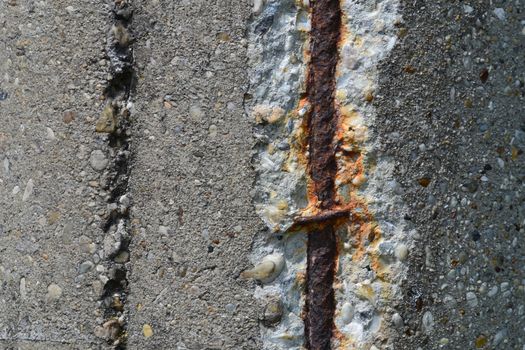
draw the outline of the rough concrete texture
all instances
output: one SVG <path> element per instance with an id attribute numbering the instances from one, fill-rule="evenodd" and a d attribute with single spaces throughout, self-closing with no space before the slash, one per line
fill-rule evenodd
<path id="1" fill-rule="evenodd" d="M 226 349 L 259 347 L 256 305 L 253 301 L 251 285 L 238 278 L 241 271 L 250 266 L 247 258 L 253 236 L 261 226 L 252 206 L 250 193 L 254 176 L 250 166 L 252 131 L 242 109 L 243 97 L 247 85 L 245 28 L 251 8 L 243 2 L 187 1 L 153 1 L 136 5 L 134 27 L 139 36 L 135 45 L 135 54 L 138 70 L 138 83 L 133 98 L 134 103 L 133 120 L 134 160 L 131 175 L 131 189 L 135 203 L 132 213 L 135 232 L 132 244 L 129 309 L 131 313 L 129 348 Z M 145 324 L 152 326 L 153 336 L 145 339 L 142 331 Z"/>
<path id="2" fill-rule="evenodd" d="M 365 197 L 385 242 L 364 243 L 371 255 L 394 265 L 395 274 L 383 278 L 366 259 L 356 262 L 341 255 L 339 277 L 345 288 L 339 287 L 336 326 L 348 335 L 364 334 L 361 342 L 346 343 L 345 349 L 525 349 L 525 215 L 524 211 L 525 141 L 525 53 L 524 6 L 522 1 L 401 1 L 396 8 L 393 1 L 343 1 L 349 35 L 340 58 L 356 72 L 340 76 L 338 89 L 350 91 L 340 101 L 355 104 L 369 137 L 358 146 L 370 161 L 364 163 L 368 181 L 353 194 Z M 292 192 L 296 204 L 286 207 L 261 195 L 264 185 L 284 189 L 282 175 L 261 172 L 261 128 L 250 113 L 254 104 L 273 104 L 282 109 L 259 109 L 263 124 L 296 109 L 304 78 L 303 44 L 308 41 L 308 1 L 153 1 L 135 2 L 132 26 L 136 77 L 131 99 L 129 128 L 131 151 L 128 191 L 133 201 L 129 212 L 130 262 L 126 262 L 127 296 L 121 316 L 127 349 L 299 349 L 303 343 L 301 282 L 304 272 L 306 235 L 272 235 L 276 223 L 286 228 L 291 217 L 308 202 L 300 200 L 306 188 Z M 104 93 L 111 72 L 106 43 L 111 26 L 111 2 L 93 0 L 77 3 L 62 1 L 5 0 L 0 2 L 0 287 L 0 349 L 112 349 L 111 343 L 95 336 L 95 328 L 106 322 L 106 309 L 99 301 L 112 266 L 104 251 L 104 224 L 109 214 L 107 184 L 116 158 L 107 134 L 95 133 L 95 125 L 105 106 Z M 241 277 L 274 275 L 261 259 L 271 253 L 287 258 L 279 276 L 262 284 Z M 395 285 L 395 292 L 371 303 L 368 292 L 382 292 L 372 284 Z M 394 33 L 397 37 L 393 49 L 374 39 Z M 359 51 L 360 37 L 370 40 L 379 51 Z M 276 221 L 265 216 L 266 204 L 275 204 Z M 374 26 L 359 34 L 375 17 L 384 20 L 384 27 Z M 270 141 L 281 140 L 286 131 L 271 129 Z M 276 54 L 260 55 L 265 45 L 272 46 Z M 297 187 L 303 175 L 291 179 Z"/>
<path id="3" fill-rule="evenodd" d="M 525 9 L 522 2 L 491 1 L 469 2 L 415 2 L 404 3 L 403 14 L 404 22 L 399 25 L 400 40 L 389 59 L 384 62 L 379 73 L 380 85 L 374 102 L 379 114 L 374 128 L 381 139 L 382 152 L 396 161 L 394 176 L 407 206 L 404 221 L 417 232 L 414 248 L 409 253 L 410 271 L 403 285 L 404 301 L 395 307 L 399 315 L 393 320 L 398 326 L 397 347 L 404 349 L 522 349 L 525 345 L 524 326 L 525 301 L 524 238 L 525 231 L 524 180 L 525 163 L 524 158 L 525 126 L 524 121 L 525 41 L 523 15 Z"/>
<path id="4" fill-rule="evenodd" d="M 67 1 L 44 2 L 22 1 L 1 1 L 0 6 L 0 89 L 1 99 L 0 158 L 2 163 L 0 185 L 0 348 L 46 349 L 63 348 L 86 349 L 100 347 L 93 334 L 93 328 L 98 311 L 97 303 L 101 286 L 95 268 L 100 259 L 94 254 L 101 237 L 100 216 L 105 210 L 105 205 L 100 199 L 103 195 L 94 184 L 101 174 L 90 166 L 90 155 L 93 150 L 102 149 L 101 140 L 95 136 L 92 122 L 99 109 L 98 100 L 105 83 L 107 63 L 103 60 L 107 10 L 103 1 L 93 1 L 80 7 Z"/>

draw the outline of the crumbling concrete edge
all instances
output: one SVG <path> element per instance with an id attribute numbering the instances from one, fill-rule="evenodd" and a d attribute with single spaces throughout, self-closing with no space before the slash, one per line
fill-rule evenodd
<path id="1" fill-rule="evenodd" d="M 402 298 L 401 283 L 406 275 L 405 261 L 413 243 L 412 238 L 417 234 L 403 223 L 404 209 L 400 186 L 392 178 L 394 162 L 378 153 L 378 135 L 374 133 L 375 113 L 373 104 L 379 62 L 387 58 L 397 40 L 397 27 L 402 21 L 397 0 L 357 2 L 341 1 L 343 16 L 343 36 L 339 46 L 340 60 L 338 65 L 336 99 L 341 114 L 336 142 L 344 150 L 338 156 L 337 190 L 342 202 L 350 208 L 348 222 L 340 226 L 338 232 L 339 249 L 338 268 L 334 288 L 337 305 L 332 343 L 334 348 L 368 349 L 372 346 L 387 348 L 392 346 L 391 332 L 403 322 L 393 306 Z M 254 264 L 264 260 L 265 256 L 279 254 L 284 258 L 283 272 L 256 286 L 255 296 L 267 306 L 261 317 L 261 333 L 265 349 L 300 349 L 304 343 L 304 327 L 303 320 L 306 241 L 306 234 L 300 229 L 289 232 L 295 218 L 309 214 L 308 206 L 305 153 L 302 145 L 306 136 L 302 127 L 309 106 L 300 101 L 305 92 L 306 67 L 309 59 L 310 2 L 290 1 L 256 1 L 249 31 L 250 89 L 246 106 L 248 116 L 253 119 L 256 141 L 254 163 L 257 173 L 254 201 L 257 211 L 269 229 L 255 238 L 252 258 Z M 344 156 L 344 152 L 351 153 L 352 157 Z"/>

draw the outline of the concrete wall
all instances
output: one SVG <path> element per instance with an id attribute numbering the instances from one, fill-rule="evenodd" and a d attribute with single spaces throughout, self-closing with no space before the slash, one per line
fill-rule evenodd
<path id="1" fill-rule="evenodd" d="M 288 230 L 295 218 L 308 212 L 306 155 L 293 143 L 301 138 L 311 24 L 308 1 L 149 1 L 143 2 L 2 0 L 0 12 L 0 349 L 299 349 L 305 343 L 303 327 L 308 233 Z M 525 349 L 525 215 L 524 211 L 525 141 L 525 61 L 524 5 L 518 1 L 445 2 L 340 0 L 343 15 L 335 101 L 343 119 L 362 135 L 345 145 L 359 151 L 363 177 L 340 186 L 340 195 L 371 214 L 362 222 L 352 213 L 338 231 L 339 253 L 334 287 L 336 304 L 333 349 Z M 264 271 L 269 256 L 276 269 Z M 363 227 L 372 228 L 373 234 L 363 234 Z"/>

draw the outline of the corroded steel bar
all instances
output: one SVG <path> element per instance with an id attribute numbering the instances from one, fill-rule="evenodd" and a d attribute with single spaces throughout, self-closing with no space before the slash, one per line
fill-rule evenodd
<path id="1" fill-rule="evenodd" d="M 338 114 L 334 99 L 335 95 L 335 75 L 338 59 L 338 45 L 341 27 L 341 12 L 339 0 L 317 0 L 311 4 L 310 60 L 308 69 L 307 88 L 307 100 L 311 107 L 307 116 L 306 125 L 308 132 L 308 158 L 309 189 L 311 197 L 315 198 L 317 207 L 327 213 L 318 215 L 317 222 L 324 218 L 329 221 L 335 212 L 331 210 L 335 203 L 334 181 L 337 170 L 333 141 L 338 121 Z M 335 304 L 333 286 L 337 254 L 337 240 L 332 225 L 327 225 L 323 228 L 314 229 L 309 233 L 307 253 L 307 284 L 305 310 L 305 344 L 307 349 L 318 350 L 330 349 L 334 323 Z"/>
<path id="2" fill-rule="evenodd" d="M 335 303 L 333 286 L 337 252 L 337 243 L 333 227 L 328 226 L 322 229 L 310 232 L 309 237 L 307 251 L 307 288 L 305 328 L 306 348 L 314 350 L 329 350 L 330 346 L 333 329 L 333 321 L 335 309 Z"/>
<path id="3" fill-rule="evenodd" d="M 294 226 L 299 226 L 316 223 L 327 222 L 333 222 L 334 220 L 343 218 L 349 216 L 350 210 L 348 209 L 341 209 L 337 210 L 326 210 L 316 215 L 310 216 L 299 216 L 294 219 Z"/>
<path id="4" fill-rule="evenodd" d="M 334 203 L 334 180 L 337 168 L 333 141 L 338 122 L 337 111 L 334 101 L 335 89 L 335 75 L 338 58 L 338 44 L 340 36 L 341 18 L 341 12 L 338 0 L 319 0 L 312 3 L 310 50 L 310 60 L 308 69 L 307 88 L 307 97 L 311 110 L 307 117 L 308 143 L 308 150 L 310 155 L 308 169 L 313 193 L 320 203 L 321 209 L 330 209 Z"/>

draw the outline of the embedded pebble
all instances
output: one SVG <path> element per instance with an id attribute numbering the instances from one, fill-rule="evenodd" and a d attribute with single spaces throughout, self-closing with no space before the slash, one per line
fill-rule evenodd
<path id="1" fill-rule="evenodd" d="M 502 8 L 495 8 L 493 12 L 499 20 L 504 21 L 505 21 L 506 17 L 505 10 Z"/>
<path id="2" fill-rule="evenodd" d="M 95 252 L 96 248 L 96 247 L 95 243 L 91 242 L 91 241 L 88 237 L 84 236 L 81 236 L 79 239 L 79 245 L 82 251 L 88 253 L 92 254 Z"/>
<path id="3" fill-rule="evenodd" d="M 84 261 L 79 267 L 79 273 L 82 274 L 87 272 L 91 270 L 94 266 L 94 264 L 90 261 Z"/>
<path id="4" fill-rule="evenodd" d="M 428 267 L 433 267 L 434 265 L 433 261 L 432 260 L 432 252 L 430 246 L 425 246 L 425 265 Z"/>
<path id="5" fill-rule="evenodd" d="M 34 191 L 34 183 L 32 179 L 29 179 L 27 183 L 23 194 L 22 201 L 26 201 L 30 198 Z"/>
<path id="6" fill-rule="evenodd" d="M 447 345 L 449 343 L 449 339 L 447 338 L 441 338 L 439 342 L 441 346 L 442 345 Z"/>
<path id="7" fill-rule="evenodd" d="M 449 308 L 451 308 L 455 307 L 457 303 L 454 297 L 450 295 L 445 295 L 445 297 L 443 299 L 444 304 Z"/>
<path id="8" fill-rule="evenodd" d="M 117 319 L 112 319 L 107 321 L 103 324 L 104 325 L 95 328 L 95 336 L 107 340 L 114 340 L 118 338 L 121 328 L 121 326 Z"/>
<path id="9" fill-rule="evenodd" d="M 152 327 L 148 324 L 144 324 L 143 327 L 143 334 L 145 338 L 148 338 L 152 336 L 153 335 L 153 331 Z"/>
<path id="10" fill-rule="evenodd" d="M 56 138 L 54 132 L 51 128 L 47 127 L 46 130 L 46 138 L 50 140 L 55 140 Z"/>
<path id="11" fill-rule="evenodd" d="M 493 341 L 493 345 L 496 346 L 500 344 L 507 336 L 507 330 L 505 329 L 501 329 L 503 330 L 498 331 L 494 337 Z"/>
<path id="12" fill-rule="evenodd" d="M 104 153 L 100 150 L 95 150 L 91 153 L 89 161 L 92 168 L 97 171 L 101 171 L 105 169 L 109 162 Z"/>
<path id="13" fill-rule="evenodd" d="M 404 322 L 401 316 L 397 313 L 395 313 L 392 317 L 392 321 L 397 328 L 402 328 L 404 326 Z"/>
<path id="14" fill-rule="evenodd" d="M 494 286 L 488 291 L 487 295 L 490 297 L 494 297 L 498 292 L 498 286 Z"/>
<path id="15" fill-rule="evenodd" d="M 53 283 L 48 286 L 47 289 L 46 301 L 49 302 L 55 301 L 59 299 L 60 298 L 62 294 L 62 290 L 61 287 L 56 284 Z"/>
<path id="16" fill-rule="evenodd" d="M 199 106 L 191 106 L 189 110 L 190 117 L 195 121 L 200 121 L 204 117 L 204 113 L 202 111 Z"/>
<path id="17" fill-rule="evenodd" d="M 354 316 L 354 309 L 353 305 L 349 303 L 345 303 L 342 308 L 341 311 L 342 315 L 342 319 L 345 324 L 349 324 L 352 320 Z"/>
<path id="18" fill-rule="evenodd" d="M 102 112 L 96 124 L 95 131 L 101 133 L 112 133 L 116 131 L 118 121 L 117 118 L 114 107 L 109 102 Z"/>
<path id="19" fill-rule="evenodd" d="M 472 292 L 467 292 L 466 294 L 466 298 L 467 304 L 471 307 L 476 307 L 478 304 L 478 300 L 476 294 Z"/>
<path id="20" fill-rule="evenodd" d="M 115 256 L 114 261 L 114 262 L 123 264 L 129 261 L 130 253 L 127 251 L 121 251 Z"/>
<path id="21" fill-rule="evenodd" d="M 96 295 L 100 295 L 103 291 L 103 286 L 101 282 L 97 280 L 93 282 L 92 283 L 93 290 Z"/>
<path id="22" fill-rule="evenodd" d="M 434 326 L 434 319 L 432 314 L 430 311 L 426 311 L 423 315 L 422 320 L 422 326 L 423 332 L 428 333 L 429 333 L 433 330 Z"/>
<path id="23" fill-rule="evenodd" d="M 229 313 L 234 313 L 236 311 L 237 307 L 237 305 L 230 303 L 225 306 L 225 310 Z"/>
<path id="24" fill-rule="evenodd" d="M 253 7 L 252 9 L 253 13 L 257 14 L 261 13 L 262 10 L 264 5 L 264 0 L 253 0 Z"/>
<path id="25" fill-rule="evenodd" d="M 476 338 L 475 343 L 476 348 L 483 348 L 487 344 L 487 340 L 486 336 L 482 335 L 481 335 Z"/>
<path id="26" fill-rule="evenodd" d="M 469 14 L 473 12 L 474 11 L 473 7 L 472 7 L 468 5 L 464 5 L 463 8 L 464 12 L 467 14 Z"/>
<path id="27" fill-rule="evenodd" d="M 271 254 L 263 258 L 260 263 L 253 268 L 242 272 L 241 277 L 246 279 L 250 278 L 258 280 L 264 283 L 268 283 L 272 281 L 279 276 L 285 265 L 284 257 L 280 254 L 274 253 L 276 254 Z"/>
<path id="28" fill-rule="evenodd" d="M 8 174 L 10 169 L 10 163 L 8 158 L 6 156 L 3 161 L 3 166 L 5 175 L 6 174 Z"/>
<path id="29" fill-rule="evenodd" d="M 405 244 L 401 243 L 397 245 L 395 249 L 395 254 L 398 259 L 402 261 L 406 259 L 408 255 L 408 248 Z"/>
<path id="30" fill-rule="evenodd" d="M 26 280 L 24 277 L 20 279 L 19 289 L 20 293 L 20 296 L 22 300 L 25 300 L 27 296 L 26 281 Z"/>
<path id="31" fill-rule="evenodd" d="M 210 125 L 209 130 L 208 128 L 209 135 L 211 138 L 215 138 L 217 135 L 218 129 L 216 125 Z"/>

